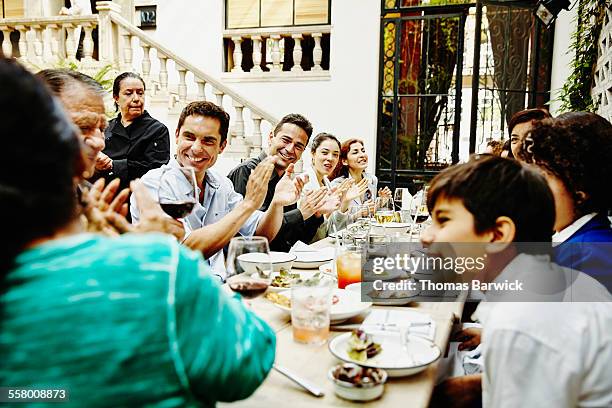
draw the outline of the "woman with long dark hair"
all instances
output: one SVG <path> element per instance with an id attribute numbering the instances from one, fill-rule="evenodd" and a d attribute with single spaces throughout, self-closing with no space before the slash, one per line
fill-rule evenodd
<path id="1" fill-rule="evenodd" d="M 368 189 L 362 195 L 353 199 L 348 207 L 362 204 L 373 201 L 376 197 L 378 182 L 377 176 L 366 172 L 368 164 L 368 157 L 362 140 L 355 138 L 343 142 L 340 151 L 340 159 L 334 172 L 332 185 L 336 186 L 348 179 L 352 179 L 355 184 L 361 183 L 363 179 L 367 180 Z M 379 191 L 379 195 L 390 197 L 392 192 L 386 187 Z"/>

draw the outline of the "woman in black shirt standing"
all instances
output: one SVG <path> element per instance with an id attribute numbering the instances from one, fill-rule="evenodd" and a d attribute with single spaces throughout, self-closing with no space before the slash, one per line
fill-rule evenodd
<path id="1" fill-rule="evenodd" d="M 145 98 L 145 83 L 139 75 L 131 72 L 124 72 L 115 79 L 113 87 L 113 96 L 116 108 L 120 111 L 119 115 L 110 121 L 105 133 L 105 140 L 106 146 L 102 154 L 102 160 L 98 161 L 96 168 L 108 181 L 118 177 L 121 181 L 121 188 L 128 187 L 130 181 L 141 177 L 150 170 L 161 166 L 169 161 L 170 149 L 169 131 L 164 124 L 153 118 L 149 114 L 144 108 Z"/>

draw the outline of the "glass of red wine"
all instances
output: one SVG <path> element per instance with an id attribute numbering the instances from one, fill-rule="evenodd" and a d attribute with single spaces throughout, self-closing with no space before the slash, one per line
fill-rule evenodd
<path id="1" fill-rule="evenodd" d="M 272 273 L 272 266 L 268 241 L 265 237 L 253 236 L 255 237 L 236 237 L 231 240 L 229 245 L 226 265 L 227 267 L 227 283 L 231 290 L 239 294 L 244 298 L 248 300 L 253 299 L 265 293 L 271 283 Z"/>
<path id="2" fill-rule="evenodd" d="M 162 168 L 162 173 L 158 190 L 158 195 L 159 203 L 165 213 L 176 219 L 186 218 L 192 212 L 195 205 L 198 201 L 197 184 L 194 169 L 190 167 L 167 167 Z"/>

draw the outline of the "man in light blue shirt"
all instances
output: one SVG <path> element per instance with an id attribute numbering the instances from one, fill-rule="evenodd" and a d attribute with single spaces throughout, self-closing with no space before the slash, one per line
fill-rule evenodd
<path id="1" fill-rule="evenodd" d="M 141 180 L 158 202 L 162 198 L 175 200 L 182 197 L 193 195 L 193 189 L 181 171 L 177 170 L 182 166 L 195 168 L 198 201 L 193 210 L 183 221 L 186 232 L 185 245 L 193 249 L 201 251 L 209 261 L 215 273 L 225 280 L 226 272 L 222 248 L 237 234 L 246 236 L 259 235 L 264 236 L 270 241 L 275 237 L 282 223 L 284 206 L 296 203 L 304 183 L 298 178 L 291 180 L 292 171 L 285 175 L 276 187 L 273 202 L 266 212 L 258 211 L 266 197 L 268 182 L 274 169 L 274 157 L 262 162 L 250 177 L 244 198 L 234 190 L 232 182 L 226 177 L 211 169 L 226 145 L 229 125 L 229 115 L 221 108 L 210 102 L 193 102 L 186 106 L 180 116 L 176 132 L 177 154 L 166 166 L 149 171 Z M 138 223 L 139 213 L 135 200 L 131 198 L 130 209 L 133 222 Z M 160 188 L 163 173 L 164 181 Z M 165 172 L 172 173 L 169 177 Z"/>

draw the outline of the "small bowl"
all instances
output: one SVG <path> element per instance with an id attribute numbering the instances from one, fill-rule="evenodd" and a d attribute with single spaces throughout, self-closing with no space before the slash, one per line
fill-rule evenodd
<path id="1" fill-rule="evenodd" d="M 273 272 L 280 272 L 281 268 L 289 272 L 290 272 L 297 255 L 288 253 L 271 251 L 269 255 L 273 268 Z M 238 256 L 238 259 L 245 272 L 250 274 L 257 273 L 257 267 L 265 260 L 267 260 L 267 254 L 261 253 L 246 253 Z"/>
<path id="2" fill-rule="evenodd" d="M 384 385 L 387 379 L 387 374 L 385 370 L 377 368 L 368 368 L 362 367 L 356 364 L 348 363 L 343 363 L 333 367 L 328 371 L 328 376 L 334 384 L 335 393 L 340 397 L 347 400 L 358 401 L 370 401 L 378 398 L 384 393 Z M 381 379 L 377 382 L 370 382 L 355 384 L 350 382 L 337 379 L 337 373 L 342 369 L 354 371 L 360 375 L 367 371 L 371 373 L 376 372 Z"/>

